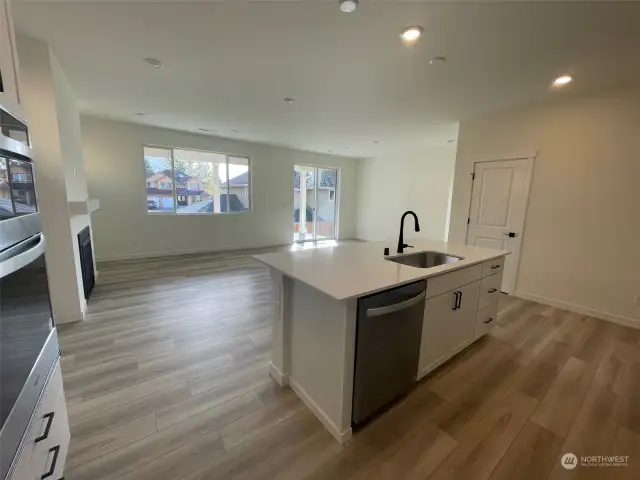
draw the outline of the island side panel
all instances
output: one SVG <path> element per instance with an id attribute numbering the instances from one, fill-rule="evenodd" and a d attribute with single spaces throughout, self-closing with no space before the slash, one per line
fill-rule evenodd
<path id="1" fill-rule="evenodd" d="M 339 301 L 299 281 L 293 281 L 291 293 L 291 328 L 290 385 L 307 406 L 340 443 L 345 443 L 351 436 L 351 412 L 354 362 L 355 322 L 355 308 L 349 308 L 355 301 Z"/>
<path id="2" fill-rule="evenodd" d="M 269 370 L 272 377 L 282 386 L 288 385 L 290 372 L 290 324 L 291 302 L 291 292 L 292 280 L 277 270 L 270 268 L 270 273 L 272 284 L 274 300 L 274 308 L 272 328 L 272 336 L 271 359 L 269 366 Z"/>

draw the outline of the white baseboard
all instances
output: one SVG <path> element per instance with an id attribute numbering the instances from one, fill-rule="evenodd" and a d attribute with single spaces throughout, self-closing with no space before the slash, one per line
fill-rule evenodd
<path id="1" fill-rule="evenodd" d="M 289 384 L 289 375 L 283 373 L 271 362 L 269 362 L 269 373 L 280 386 L 283 387 Z"/>
<path id="2" fill-rule="evenodd" d="M 320 421 L 333 437 L 342 445 L 346 443 L 352 436 L 352 430 L 349 426 L 348 430 L 342 431 L 331 421 L 327 415 L 310 397 L 302 387 L 298 384 L 293 379 L 289 378 L 289 385 L 303 402 Z"/>
<path id="3" fill-rule="evenodd" d="M 208 248 L 184 250 L 174 250 L 163 252 L 147 252 L 131 254 L 118 254 L 96 257 L 96 263 L 129 260 L 152 258 L 163 258 L 161 257 L 204 253 L 223 253 L 242 252 L 267 248 L 290 247 L 293 243 L 287 243 L 283 244 L 263 244 L 249 245 L 240 247 L 236 246 L 230 246 L 214 248 Z M 337 242 L 360 241 L 365 241 L 354 238 L 340 238 Z"/>
<path id="4" fill-rule="evenodd" d="M 600 311 L 561 301 L 528 293 L 521 291 L 517 291 L 511 295 L 516 297 L 537 302 L 554 307 L 597 318 L 624 326 L 633 328 L 640 329 L 640 320 L 635 319 L 607 312 Z"/>
<path id="5" fill-rule="evenodd" d="M 84 320 L 86 309 L 75 314 L 68 314 L 60 316 L 56 316 L 54 320 L 56 324 L 63 324 L 76 322 L 80 322 Z"/>
<path id="6" fill-rule="evenodd" d="M 204 253 L 224 253 L 239 252 L 264 248 L 273 248 L 289 246 L 292 244 L 260 244 L 258 245 L 250 245 L 241 247 L 233 246 L 214 248 L 209 248 L 182 250 L 174 250 L 163 252 L 147 252 L 131 254 L 117 254 L 106 256 L 102 256 L 96 257 L 96 262 L 99 263 L 117 261 L 153 258 L 160 258 L 168 256 L 173 256 Z"/>

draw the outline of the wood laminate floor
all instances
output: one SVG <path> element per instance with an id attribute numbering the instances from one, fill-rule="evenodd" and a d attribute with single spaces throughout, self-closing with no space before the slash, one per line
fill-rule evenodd
<path id="1" fill-rule="evenodd" d="M 336 479 L 493 479 L 640 479 L 640 331 L 506 296 L 501 299 L 499 319 L 494 331 L 428 377 L 402 401 L 353 437 L 345 447 L 339 446 L 289 389 L 280 390 L 267 374 L 272 295 L 267 269 L 243 253 L 183 256 L 102 264 L 86 322 L 60 327 L 63 373 L 72 437 L 65 475 L 66 480 Z M 568 451 L 580 455 L 628 455 L 628 467 L 562 468 L 558 458 Z"/>

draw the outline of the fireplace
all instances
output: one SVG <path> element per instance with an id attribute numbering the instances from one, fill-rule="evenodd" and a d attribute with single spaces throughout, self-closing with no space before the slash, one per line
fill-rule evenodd
<path id="1" fill-rule="evenodd" d="M 95 279 L 93 258 L 90 227 L 88 226 L 78 234 L 79 250 L 83 284 L 85 300 L 89 298 L 95 284 Z"/>

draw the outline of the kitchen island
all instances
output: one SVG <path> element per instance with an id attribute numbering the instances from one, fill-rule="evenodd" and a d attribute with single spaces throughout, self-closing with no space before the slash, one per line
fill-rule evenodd
<path id="1" fill-rule="evenodd" d="M 352 426 L 361 418 L 354 410 L 359 395 L 358 388 L 370 396 L 380 395 L 381 390 L 394 383 L 395 368 L 414 383 L 455 354 L 489 331 L 495 318 L 506 251 L 415 239 L 413 248 L 385 257 L 382 253 L 389 243 L 353 243 L 330 248 L 263 254 L 254 257 L 269 267 L 274 289 L 274 317 L 270 373 L 281 386 L 289 385 L 339 442 L 344 443 L 352 436 Z M 436 252 L 429 255 L 437 260 L 434 266 L 425 264 L 420 269 L 414 259 L 423 258 L 416 252 Z M 367 325 L 376 325 L 377 345 L 365 344 Z M 390 305 L 374 301 L 393 295 L 403 300 Z M 371 376 L 371 370 L 376 361 L 380 377 Z M 393 342 L 406 342 L 401 348 L 389 349 Z M 404 329 L 404 337 L 395 335 L 396 330 Z M 367 304 L 379 307 L 363 309 Z M 395 311 L 395 317 L 384 316 Z M 368 363 L 369 373 L 363 373 Z M 369 350 L 369 358 L 362 357 Z M 407 364 L 414 369 L 407 372 Z"/>

